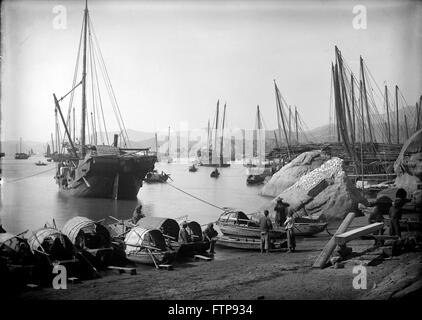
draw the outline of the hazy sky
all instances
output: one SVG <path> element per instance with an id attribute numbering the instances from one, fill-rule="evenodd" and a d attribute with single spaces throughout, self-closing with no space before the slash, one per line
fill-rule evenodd
<path id="1" fill-rule="evenodd" d="M 398 85 L 409 103 L 413 104 L 422 92 L 422 3 L 415 1 L 294 1 L 112 1 L 90 0 L 89 5 L 90 13 L 108 70 L 127 128 L 144 131 L 156 131 L 169 126 L 178 127 L 180 122 L 188 122 L 190 127 L 205 127 L 209 118 L 213 118 L 217 99 L 227 102 L 227 121 L 231 127 L 253 128 L 255 121 L 255 107 L 259 104 L 267 127 L 276 127 L 276 114 L 273 79 L 276 79 L 281 92 L 289 104 L 296 106 L 310 129 L 329 123 L 330 65 L 334 57 L 334 45 L 338 45 L 345 59 L 358 75 L 359 54 L 363 56 L 378 84 Z M 1 84 L 2 140 L 18 139 L 21 135 L 25 140 L 47 141 L 54 128 L 54 108 L 52 93 L 63 96 L 71 87 L 76 56 L 83 15 L 84 1 L 31 1 L 2 1 L 2 79 Z M 363 3 L 367 9 L 367 30 L 355 30 L 352 25 L 353 7 Z M 67 12 L 67 29 L 53 29 L 53 20 L 57 14 L 52 12 L 56 5 L 65 5 Z M 109 107 L 106 113 L 109 129 L 116 129 L 113 113 Z M 77 93 L 76 107 L 80 106 L 80 89 Z"/>

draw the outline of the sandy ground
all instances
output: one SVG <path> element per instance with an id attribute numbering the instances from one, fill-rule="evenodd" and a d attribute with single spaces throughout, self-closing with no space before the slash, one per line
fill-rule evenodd
<path id="1" fill-rule="evenodd" d="M 335 269 L 331 267 L 323 269 L 312 269 L 312 265 L 330 236 L 326 233 L 314 238 L 297 239 L 297 253 L 276 252 L 267 254 L 216 247 L 217 252 L 213 261 L 198 261 L 188 260 L 174 265 L 174 271 L 160 270 L 145 266 L 137 266 L 137 275 L 120 274 L 116 271 L 106 271 L 101 278 L 76 284 L 69 284 L 67 290 L 55 290 L 51 288 L 23 292 L 17 298 L 26 299 L 190 299 L 196 300 L 205 299 L 321 299 L 387 299 L 407 288 L 420 282 L 420 269 L 422 256 L 420 252 L 406 254 L 385 260 L 379 265 L 367 268 L 367 290 L 357 290 L 353 288 L 353 263 L 347 263 L 343 269 Z M 361 252 L 372 245 L 372 241 L 357 240 L 349 244 L 355 252 Z"/>

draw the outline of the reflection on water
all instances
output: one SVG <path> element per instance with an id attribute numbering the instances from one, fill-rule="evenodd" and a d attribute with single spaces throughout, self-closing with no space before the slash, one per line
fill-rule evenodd
<path id="1" fill-rule="evenodd" d="M 55 164 L 49 162 L 47 166 L 35 166 L 35 162 L 46 159 L 39 157 L 32 157 L 27 160 L 2 159 L 2 169 L 4 184 L 0 187 L 1 194 L 0 211 L 1 221 L 6 230 L 15 233 L 40 228 L 47 222 L 51 223 L 54 218 L 58 227 L 62 227 L 67 220 L 77 215 L 84 216 L 96 221 L 111 216 L 122 219 L 131 217 L 133 211 L 138 203 L 142 203 L 144 213 L 148 216 L 164 216 L 174 218 L 187 215 L 189 219 L 198 221 L 201 225 L 216 220 L 222 211 L 197 200 L 165 184 L 144 184 L 138 195 L 138 200 L 120 200 L 84 198 L 73 198 L 60 193 L 53 178 L 54 174 Z M 246 186 L 246 169 L 241 165 L 232 165 L 232 167 L 219 169 L 222 175 L 217 179 L 210 178 L 210 173 L 214 168 L 201 167 L 194 173 L 188 171 L 188 165 L 175 163 L 156 163 L 156 169 L 170 174 L 172 184 L 185 191 L 220 207 L 236 207 L 248 212 L 252 212 L 267 203 L 269 199 L 258 195 L 262 186 Z M 30 176 L 37 173 L 42 173 L 26 179 L 16 180 L 22 177 Z"/>

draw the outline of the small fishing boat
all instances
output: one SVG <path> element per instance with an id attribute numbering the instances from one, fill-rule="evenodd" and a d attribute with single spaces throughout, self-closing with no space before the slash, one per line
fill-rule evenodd
<path id="1" fill-rule="evenodd" d="M 249 218 L 244 212 L 236 210 L 227 210 L 221 215 L 216 223 L 222 233 L 226 236 L 234 237 L 251 238 L 260 238 L 260 234 L 261 232 L 258 224 Z M 286 233 L 284 229 L 274 229 L 270 231 L 270 237 L 273 239 L 279 239 L 284 238 Z"/>
<path id="2" fill-rule="evenodd" d="M 167 247 L 171 250 L 175 250 L 178 256 L 192 256 L 198 253 L 203 253 L 209 249 L 209 242 L 204 240 L 201 227 L 197 222 L 193 221 L 187 222 L 188 225 L 187 230 L 192 240 L 192 243 L 183 244 L 179 242 L 179 235 L 180 227 L 176 220 L 170 218 L 158 217 L 144 217 L 138 221 L 137 226 L 146 229 L 157 229 L 161 231 L 166 240 Z"/>
<path id="3" fill-rule="evenodd" d="M 37 166 L 46 166 L 47 164 L 45 162 L 39 161 L 34 164 Z"/>
<path id="4" fill-rule="evenodd" d="M 299 217 L 295 218 L 295 225 L 294 232 L 296 236 L 312 236 L 316 234 L 320 233 L 325 230 L 328 224 L 327 222 L 304 217 Z"/>
<path id="5" fill-rule="evenodd" d="M 232 248 L 238 249 L 251 250 L 260 250 L 261 243 L 261 239 L 225 236 L 219 236 L 217 239 L 216 245 Z M 287 240 L 283 239 L 270 239 L 269 247 L 269 251 L 281 251 L 287 249 Z"/>
<path id="6" fill-rule="evenodd" d="M 45 159 L 49 162 L 51 162 L 53 160 L 50 158 Z"/>
<path id="7" fill-rule="evenodd" d="M 169 250 L 166 244 L 165 238 L 160 230 L 156 229 L 147 229 L 137 226 L 129 231 L 125 238 L 126 251 L 125 249 L 127 259 L 133 262 L 143 264 L 154 265 L 158 268 L 158 264 L 169 263 L 174 259 L 175 251 Z"/>
<path id="8" fill-rule="evenodd" d="M 113 247 L 109 230 L 99 222 L 95 222 L 85 217 L 78 216 L 69 220 L 64 226 L 62 230 L 63 234 L 65 234 L 73 244 L 78 251 L 85 255 L 90 262 L 96 266 L 105 267 L 110 263 L 113 253 Z"/>
<path id="9" fill-rule="evenodd" d="M 193 165 L 189 167 L 189 172 L 196 172 L 198 170 L 196 166 L 193 164 Z"/>
<path id="10" fill-rule="evenodd" d="M 264 183 L 265 179 L 267 175 L 261 174 L 252 174 L 247 177 L 247 185 L 255 185 Z"/>
<path id="11" fill-rule="evenodd" d="M 218 178 L 220 176 L 220 172 L 216 169 L 215 170 L 211 172 L 210 177 L 213 178 Z"/>
<path id="12" fill-rule="evenodd" d="M 154 171 L 148 172 L 145 177 L 144 181 L 148 183 L 162 183 L 166 182 L 169 178 L 169 174 L 167 174 L 163 172 L 159 173 L 155 170 Z"/>
<path id="13" fill-rule="evenodd" d="M 27 240 L 20 236 L 27 232 L 16 235 L 6 232 L 4 233 L 0 233 L 0 260 L 2 261 L 4 269 L 0 270 L 0 276 L 14 287 L 36 282 L 34 276 L 36 273 L 35 268 L 36 260 L 34 255 L 30 249 Z"/>
<path id="14" fill-rule="evenodd" d="M 32 232 L 28 239 L 28 243 L 31 250 L 34 254 L 37 260 L 37 266 L 40 271 L 40 277 L 42 280 L 42 284 L 47 286 L 51 285 L 51 279 L 54 275 L 52 272 L 54 265 L 58 264 L 66 267 L 68 277 L 71 276 L 75 276 L 80 277 L 81 265 L 77 256 L 77 252 L 69 238 L 57 229 L 50 227 L 45 227 Z"/>

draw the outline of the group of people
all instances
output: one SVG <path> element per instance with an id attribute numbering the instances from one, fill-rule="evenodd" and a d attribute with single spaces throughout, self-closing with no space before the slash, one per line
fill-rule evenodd
<path id="1" fill-rule="evenodd" d="M 393 202 L 388 196 L 383 196 L 379 197 L 373 205 L 375 208 L 369 216 L 368 223 L 384 222 L 384 215 L 389 215 L 389 234 L 392 236 L 396 236 L 401 237 L 400 223 L 403 213 L 404 209 L 403 208 L 406 203 L 410 201 L 407 197 L 407 192 L 401 188 L 397 190 L 395 199 Z M 382 235 L 385 230 L 380 230 L 378 234 Z"/>
<path id="2" fill-rule="evenodd" d="M 275 217 L 275 223 L 276 227 L 284 227 L 286 231 L 287 240 L 288 252 L 294 252 L 296 247 L 295 238 L 294 227 L 295 227 L 293 214 L 292 210 L 289 210 L 289 205 L 287 202 L 283 202 L 283 198 L 278 198 L 274 211 L 276 212 Z M 268 216 L 270 211 L 266 210 L 264 212 L 264 216 L 260 218 L 259 223 L 261 234 L 261 253 L 265 252 L 269 253 L 270 243 L 270 233 L 273 229 L 273 225 L 271 220 Z"/>
<path id="3" fill-rule="evenodd" d="M 215 252 L 214 250 L 215 244 L 217 240 L 218 233 L 214 228 L 214 227 L 213 223 L 209 223 L 205 230 L 203 232 L 203 237 L 204 241 L 208 241 L 210 244 L 209 254 L 214 254 Z M 187 244 L 193 242 L 190 232 L 188 232 L 188 224 L 186 221 L 182 223 L 182 227 L 179 232 L 179 241 L 183 244 Z"/>

